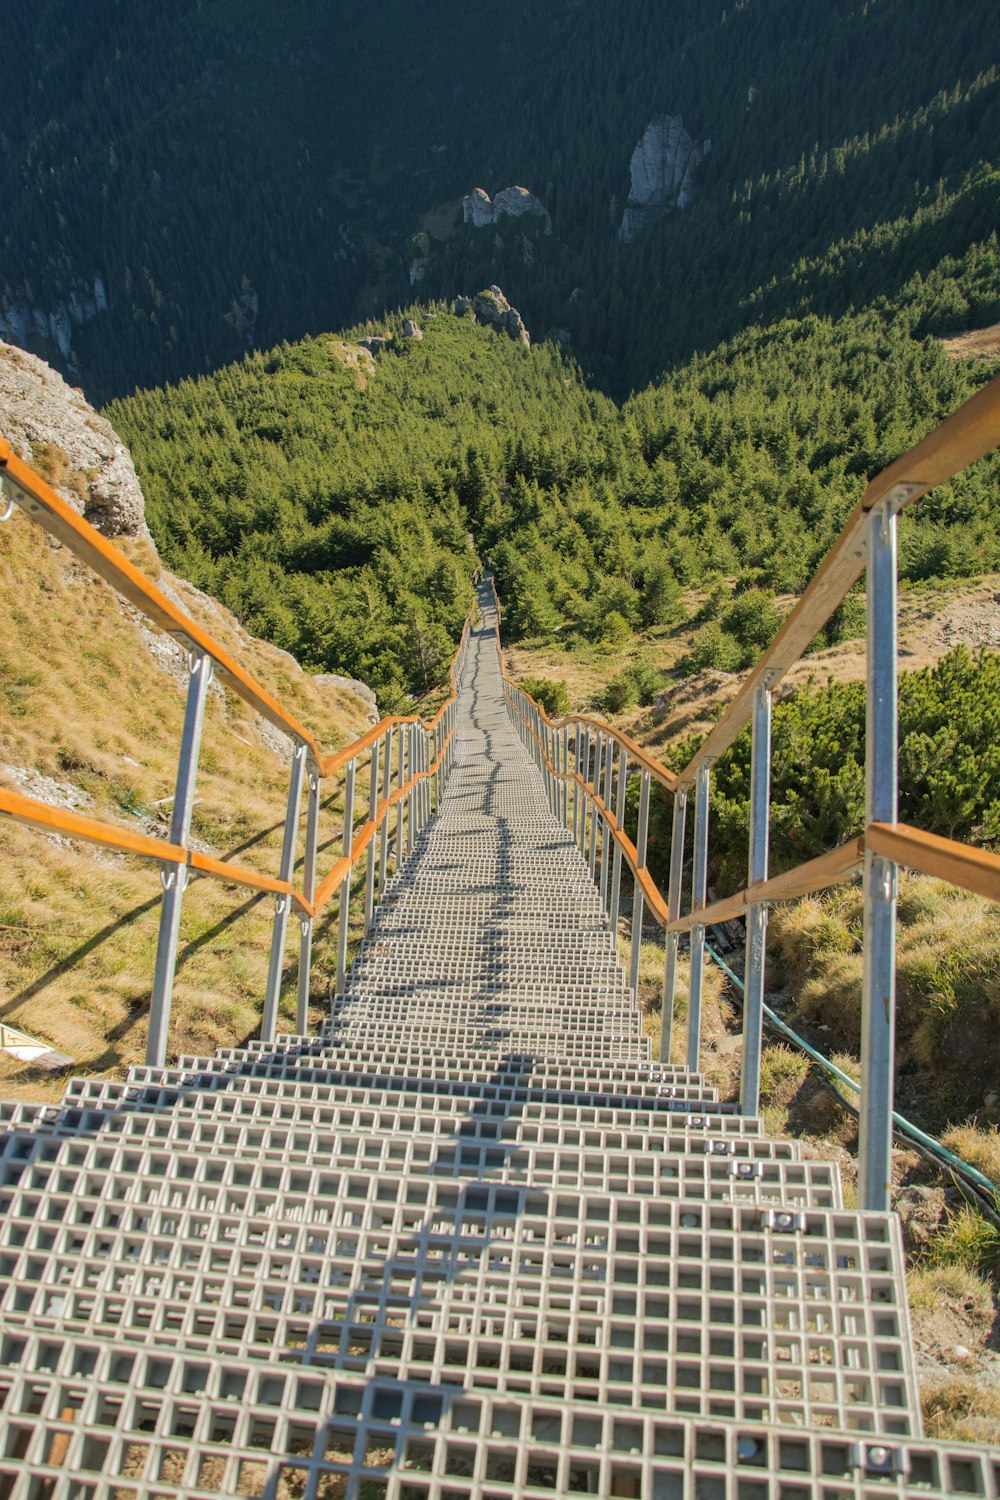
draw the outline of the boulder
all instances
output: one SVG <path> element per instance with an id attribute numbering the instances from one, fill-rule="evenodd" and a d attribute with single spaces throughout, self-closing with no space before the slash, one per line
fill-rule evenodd
<path id="1" fill-rule="evenodd" d="M 473 224 L 476 228 L 484 227 L 495 222 L 496 214 L 494 206 L 489 196 L 484 189 L 477 187 L 462 199 L 463 217 L 463 222 Z"/>
<path id="2" fill-rule="evenodd" d="M 424 336 L 423 332 L 414 320 L 410 319 L 405 319 L 403 326 L 403 331 L 404 337 L 415 340 L 422 340 Z"/>
<path id="3" fill-rule="evenodd" d="M 501 190 L 492 201 L 485 190 L 477 187 L 462 199 L 463 221 L 479 228 L 494 224 L 503 216 L 517 217 L 532 216 L 541 218 L 544 222 L 544 233 L 551 234 L 551 217 L 538 197 L 522 186 L 515 185 Z"/>

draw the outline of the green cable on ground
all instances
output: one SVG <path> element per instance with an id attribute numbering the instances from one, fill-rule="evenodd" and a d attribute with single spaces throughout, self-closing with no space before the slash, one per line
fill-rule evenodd
<path id="1" fill-rule="evenodd" d="M 952 1152 L 935 1138 L 928 1135 L 894 1110 L 892 1120 L 899 1133 L 913 1140 L 959 1173 L 995 1202 L 999 1192 L 997 1184 Z M 771 1026 L 786 1037 L 825 1071 L 860 1096 L 861 1085 L 798 1035 L 770 1008 L 764 1004 L 763 1012 Z M 745 990 L 745 984 L 707 942 L 705 950 L 742 994 Z"/>

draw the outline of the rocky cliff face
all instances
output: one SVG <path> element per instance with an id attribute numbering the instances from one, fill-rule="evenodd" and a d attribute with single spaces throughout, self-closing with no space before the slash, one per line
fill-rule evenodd
<path id="1" fill-rule="evenodd" d="M 255 649 L 261 646 L 222 606 L 187 582 L 162 569 L 146 522 L 144 498 L 128 449 L 111 426 L 58 373 L 34 356 L 0 341 L 0 436 L 94 527 L 108 537 L 145 542 L 152 564 L 150 572 L 166 595 L 214 631 L 220 626 L 237 640 Z M 155 664 L 171 677 L 186 679 L 182 649 L 167 635 L 154 631 L 133 608 L 122 601 L 122 608 L 134 623 Z M 374 695 L 366 685 L 349 678 L 330 675 L 316 680 L 325 685 L 350 691 L 363 700 L 368 717 L 377 717 Z M 257 725 L 259 736 L 286 758 L 290 758 L 290 742 L 261 718 Z M 270 645 L 264 648 L 301 676 L 303 670 L 289 654 Z"/>
<path id="2" fill-rule="evenodd" d="M 501 218 L 507 216 L 517 218 L 527 216 L 541 218 L 544 222 L 544 233 L 551 234 L 551 218 L 542 201 L 522 186 L 512 186 L 497 193 L 492 201 L 484 189 L 477 187 L 463 199 L 463 221 L 479 228 L 495 223 Z"/>
<path id="3" fill-rule="evenodd" d="M 72 364 L 72 343 L 73 329 L 108 311 L 107 295 L 103 277 L 96 275 L 92 284 L 75 285 L 65 300 L 48 309 L 34 305 L 31 295 L 27 289 L 4 301 L 0 309 L 0 334 L 22 347 L 38 339 L 46 349 L 50 344 L 68 364 Z"/>
<path id="4" fill-rule="evenodd" d="M 0 435 L 6 438 L 19 456 L 36 468 L 69 504 L 106 536 L 128 536 L 150 541 L 144 514 L 144 500 L 129 452 L 107 421 L 92 408 L 83 397 L 43 361 L 17 348 L 0 342 Z"/>
<path id="5" fill-rule="evenodd" d="M 626 243 L 631 242 L 648 224 L 670 212 L 686 208 L 693 199 L 695 174 L 711 149 L 711 141 L 696 143 L 685 129 L 681 116 L 659 115 L 651 121 L 634 149 L 630 163 L 631 188 L 619 231 L 619 238 Z"/>
<path id="6" fill-rule="evenodd" d="M 499 286 L 493 285 L 472 298 L 463 295 L 457 296 L 452 307 L 457 316 L 465 316 L 471 311 L 479 325 L 490 327 L 529 347 L 531 342 L 530 335 L 518 310 L 511 306 Z"/>

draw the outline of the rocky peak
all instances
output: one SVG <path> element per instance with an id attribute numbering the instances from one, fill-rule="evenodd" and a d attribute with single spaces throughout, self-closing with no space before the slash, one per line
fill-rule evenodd
<path id="1" fill-rule="evenodd" d="M 653 118 L 634 149 L 630 163 L 631 188 L 619 232 L 619 239 L 627 244 L 650 223 L 670 212 L 686 208 L 693 199 L 695 174 L 712 147 L 710 140 L 696 143 L 685 129 L 681 116 L 660 115 Z"/>
<path id="2" fill-rule="evenodd" d="M 106 420 L 95 412 L 79 391 L 69 385 L 47 363 L 20 349 L 0 342 L 0 435 L 8 440 L 16 453 L 44 476 L 65 501 L 105 535 L 134 537 L 150 541 L 144 510 L 144 499 L 128 450 Z"/>
<path id="3" fill-rule="evenodd" d="M 511 306 L 499 286 L 493 285 L 470 299 L 465 296 L 456 297 L 454 307 L 455 314 L 462 317 L 471 309 L 476 320 L 480 325 L 490 327 L 529 347 L 531 342 L 530 335 L 518 310 Z"/>
<path id="4" fill-rule="evenodd" d="M 498 192 L 492 201 L 484 189 L 477 187 L 462 199 L 463 221 L 479 228 L 496 223 L 501 217 L 508 216 L 516 218 L 527 216 L 539 217 L 544 220 L 545 234 L 551 234 L 551 217 L 539 198 L 522 186 L 512 186 Z"/>

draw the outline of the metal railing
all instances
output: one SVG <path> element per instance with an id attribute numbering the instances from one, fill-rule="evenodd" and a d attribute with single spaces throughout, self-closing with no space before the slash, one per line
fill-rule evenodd
<path id="1" fill-rule="evenodd" d="M 467 618 L 450 671 L 450 694 L 428 722 L 416 715 L 390 716 L 337 752 L 325 756 L 315 738 L 201 628 L 10 449 L 0 441 L 0 483 L 4 503 L 0 518 L 6 520 L 17 506 L 187 650 L 189 678 L 168 841 L 164 842 L 0 788 L 0 814 L 22 824 L 157 862 L 164 890 L 152 993 L 146 1062 L 159 1068 L 165 1064 L 183 897 L 192 872 L 274 895 L 275 909 L 261 1029 L 263 1041 L 275 1036 L 289 917 L 294 906 L 300 925 L 296 1027 L 306 1033 L 314 923 L 334 896 L 339 899 L 335 985 L 342 991 L 346 977 L 352 874 L 365 856 L 364 925 L 367 933 L 375 904 L 385 887 L 390 851 L 390 821 L 395 817 L 394 857 L 397 866 L 437 806 L 454 757 L 457 696 L 465 664 L 472 614 Z M 291 768 L 279 869 L 275 878 L 188 847 L 207 696 L 213 676 L 292 740 Z M 340 775 L 343 787 L 343 853 L 318 883 L 316 873 L 321 782 Z M 354 827 L 356 785 L 368 770 L 368 816 L 357 832 Z M 294 884 L 304 787 L 308 796 L 301 887 Z"/>
<path id="2" fill-rule="evenodd" d="M 872 480 L 811 582 L 688 765 L 675 775 L 656 762 L 626 735 L 605 722 L 580 716 L 553 719 L 504 672 L 505 695 L 525 741 L 546 778 L 552 810 L 570 827 L 600 884 L 614 933 L 618 924 L 623 860 L 633 876 L 631 983 L 637 993 L 641 928 L 645 911 L 665 932 L 661 1061 L 670 1058 L 679 937 L 691 935 L 687 1065 L 694 1071 L 699 1065 L 706 927 L 743 914 L 747 922 L 741 1109 L 756 1114 L 759 1101 L 768 905 L 821 890 L 861 872 L 864 892 L 864 958 L 862 1007 L 859 1193 L 862 1207 L 881 1210 L 888 1204 L 892 1129 L 895 1013 L 895 941 L 897 866 L 902 865 L 1000 901 L 1000 856 L 901 825 L 897 820 L 897 517 L 900 510 L 989 452 L 1000 440 L 1000 379 L 998 375 L 923 440 Z M 866 571 L 867 700 L 865 833 L 775 878 L 768 874 L 772 692 Z M 707 904 L 711 768 L 749 722 L 752 728 L 748 885 L 733 896 Z M 668 892 L 664 898 L 649 874 L 646 857 L 651 782 L 656 779 L 674 797 Z M 687 808 L 692 787 L 695 807 L 688 914 L 682 915 Z M 626 789 L 630 772 L 640 773 L 636 842 L 625 833 Z"/>

